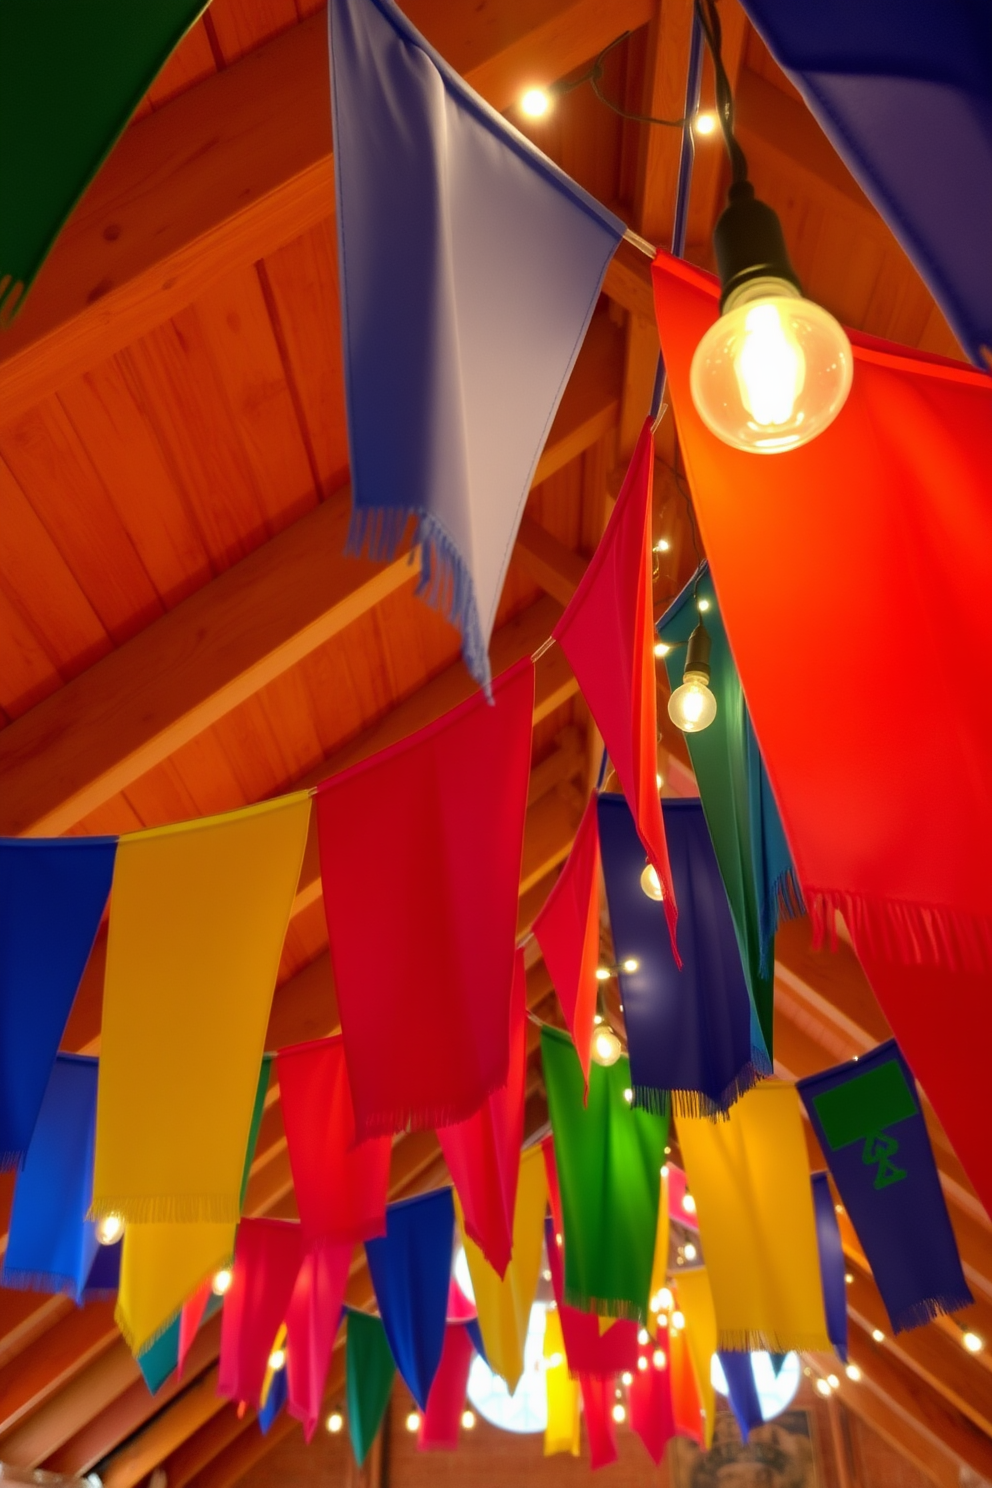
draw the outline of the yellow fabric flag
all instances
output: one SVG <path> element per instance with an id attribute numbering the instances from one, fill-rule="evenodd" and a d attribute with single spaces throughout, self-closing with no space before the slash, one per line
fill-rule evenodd
<path id="1" fill-rule="evenodd" d="M 481 1333 L 490 1369 L 505 1380 L 511 1395 L 523 1372 L 523 1351 L 540 1268 L 545 1214 L 548 1195 L 543 1153 L 539 1145 L 525 1151 L 521 1157 L 514 1214 L 512 1257 L 502 1280 L 485 1258 L 482 1252 L 465 1233 L 461 1207 L 455 1194 L 455 1202 L 473 1288 Z"/>
<path id="2" fill-rule="evenodd" d="M 726 1120 L 678 1116 L 680 1146 L 696 1204 L 700 1232 L 715 1309 L 719 1350 L 829 1351 L 821 1284 L 811 1185 L 798 1096 L 794 1086 L 767 1079 L 732 1104 Z"/>
<path id="3" fill-rule="evenodd" d="M 651 1299 L 655 1298 L 658 1292 L 667 1285 L 667 1275 L 670 1227 L 669 1220 L 669 1183 L 667 1163 L 662 1168 L 655 1246 L 649 1295 Z"/>
<path id="4" fill-rule="evenodd" d="M 569 1376 L 559 1312 L 554 1308 L 546 1312 L 544 1343 L 545 1377 L 547 1400 L 547 1422 L 544 1439 L 544 1455 L 549 1456 L 566 1452 L 578 1457 L 581 1449 L 581 1435 L 579 1405 L 580 1384 Z"/>
<path id="5" fill-rule="evenodd" d="M 125 1226 L 115 1319 L 132 1353 L 137 1355 L 154 1342 L 201 1283 L 232 1261 L 236 1227 L 233 1223 L 209 1224 L 137 1224 Z"/>
<path id="6" fill-rule="evenodd" d="M 708 1451 L 712 1443 L 715 1415 L 715 1394 L 711 1376 L 712 1358 L 717 1349 L 717 1326 L 710 1281 L 705 1267 L 681 1270 L 676 1281 L 678 1305 L 685 1318 L 685 1334 L 705 1421 L 705 1447 Z"/>
<path id="7" fill-rule="evenodd" d="M 306 840 L 310 808 L 309 794 L 303 791 L 226 815 L 125 836 L 118 844 L 114 871 L 102 1024 L 92 1212 L 95 1218 L 116 1213 L 128 1223 L 233 1223 L 239 1218 L 239 1191 L 272 995 Z"/>

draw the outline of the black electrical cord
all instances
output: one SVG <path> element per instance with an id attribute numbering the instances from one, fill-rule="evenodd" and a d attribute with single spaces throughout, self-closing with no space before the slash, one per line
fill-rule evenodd
<path id="1" fill-rule="evenodd" d="M 588 82 L 597 98 L 621 118 L 635 122 L 640 122 L 664 127 L 683 128 L 687 121 L 687 116 L 677 119 L 664 119 L 627 111 L 606 96 L 600 85 L 604 69 L 605 60 L 612 51 L 631 35 L 631 31 L 625 31 L 606 46 L 597 56 L 588 72 L 570 82 L 556 84 L 550 91 L 558 96 L 568 93 Z"/>

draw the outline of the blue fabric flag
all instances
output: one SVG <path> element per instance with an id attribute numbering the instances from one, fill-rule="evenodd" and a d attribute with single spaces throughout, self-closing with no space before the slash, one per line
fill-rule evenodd
<path id="1" fill-rule="evenodd" d="M 136 1361 L 150 1393 L 154 1395 L 165 1383 L 176 1369 L 178 1364 L 180 1318 L 178 1315 L 150 1346 L 138 1356 Z"/>
<path id="2" fill-rule="evenodd" d="M 94 1058 L 59 1054 L 55 1060 L 29 1148 L 15 1187 L 8 1242 L 0 1282 L 4 1286 L 65 1293 L 80 1302 L 99 1247 L 94 1224 L 86 1219 L 92 1196 L 98 1061 Z"/>
<path id="3" fill-rule="evenodd" d="M 984 0 L 813 0 L 745 0 L 745 9 L 850 168 L 902 244 L 939 303 L 959 341 L 976 365 L 984 366 L 981 347 L 992 348 L 992 69 L 992 7 Z"/>
<path id="4" fill-rule="evenodd" d="M 27 1150 L 67 1019 L 99 926 L 109 892 L 117 839 L 93 837 L 53 839 L 0 839 L 0 1168 L 17 1166 Z"/>
<path id="5" fill-rule="evenodd" d="M 820 1171 L 811 1175 L 821 1279 L 828 1335 L 841 1362 L 847 1363 L 847 1307 L 845 1273 L 846 1269 L 841 1236 L 827 1174 Z"/>
<path id="6" fill-rule="evenodd" d="M 384 1237 L 364 1242 L 366 1254 L 382 1322 L 395 1363 L 420 1408 L 426 1409 L 428 1395 L 440 1360 L 444 1342 L 451 1263 L 454 1213 L 451 1189 L 446 1188 L 387 1206 L 387 1231 Z"/>
<path id="7" fill-rule="evenodd" d="M 944 1313 L 951 1313 L 969 1305 L 973 1299 L 966 1284 L 913 1076 L 894 1039 L 863 1056 L 798 1082 L 797 1086 L 837 1188 L 866 1255 L 895 1332 L 921 1325 Z"/>
<path id="8" fill-rule="evenodd" d="M 107 1299 L 116 1296 L 119 1286 L 120 1266 L 124 1241 L 120 1240 L 111 1245 L 102 1245 L 98 1247 L 86 1281 L 83 1296 L 84 1301 Z"/>
<path id="9" fill-rule="evenodd" d="M 680 910 L 679 944 L 683 963 L 681 972 L 675 964 L 667 929 L 657 903 L 642 887 L 645 857 L 629 808 L 621 794 L 600 795 L 598 813 L 602 861 L 616 957 L 621 966 L 630 958 L 637 970 L 619 972 L 635 1106 L 666 1111 L 670 1094 L 681 1113 L 712 1115 L 725 1110 L 771 1068 L 752 1010 L 730 910 L 699 800 L 664 800 L 662 808 L 675 891 Z"/>
<path id="10" fill-rule="evenodd" d="M 747 1443 L 751 1429 L 764 1424 L 753 1370 L 752 1355 L 748 1352 L 734 1352 L 720 1351 L 718 1355 L 727 1385 L 729 1402 L 739 1428 L 743 1442 Z"/>
<path id="11" fill-rule="evenodd" d="M 263 1435 L 267 1435 L 273 1423 L 286 1404 L 288 1393 L 288 1371 L 285 1366 L 281 1369 L 274 1372 L 266 1399 L 258 1415 L 258 1425 Z"/>
<path id="12" fill-rule="evenodd" d="M 465 663 L 479 683 L 489 683 L 488 644 L 507 567 L 535 468 L 624 225 L 571 180 L 470 89 L 388 0 L 331 0 L 329 8 L 338 240 L 353 509 L 350 550 L 385 559 L 396 549 L 413 517 L 422 560 L 420 589 L 460 627 Z"/>

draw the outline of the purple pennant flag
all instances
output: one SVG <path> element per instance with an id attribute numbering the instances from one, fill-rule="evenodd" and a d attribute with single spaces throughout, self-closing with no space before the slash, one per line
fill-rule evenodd
<path id="1" fill-rule="evenodd" d="M 350 549 L 382 560 L 393 554 L 413 518 L 422 559 L 421 591 L 460 626 L 465 663 L 478 682 L 489 686 L 488 646 L 502 585 L 536 465 L 624 226 L 477 96 L 388 0 L 331 0 L 329 11 L 340 281 L 353 503 Z"/>
<path id="2" fill-rule="evenodd" d="M 845 1265 L 840 1231 L 826 1172 L 819 1172 L 811 1175 L 815 1219 L 823 1296 L 829 1338 L 842 1362 L 847 1363 L 847 1315 Z"/>
<path id="3" fill-rule="evenodd" d="M 748 1443 L 750 1431 L 763 1423 L 763 1418 L 755 1380 L 751 1353 L 720 1351 L 719 1358 L 727 1385 L 729 1402 L 744 1442 Z"/>

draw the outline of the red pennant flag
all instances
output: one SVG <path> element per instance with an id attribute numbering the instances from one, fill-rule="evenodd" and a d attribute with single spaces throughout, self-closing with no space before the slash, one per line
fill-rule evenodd
<path id="1" fill-rule="evenodd" d="M 177 1369 L 177 1379 L 182 1379 L 186 1357 L 200 1326 L 211 1293 L 211 1282 L 208 1280 L 201 1285 L 184 1304 L 180 1316 Z"/>
<path id="2" fill-rule="evenodd" d="M 462 1206 L 466 1232 L 479 1247 L 499 1276 L 503 1276 L 511 1258 L 513 1223 L 523 1130 L 527 1057 L 526 1034 L 526 974 L 522 951 L 516 953 L 510 1015 L 510 1058 L 507 1083 L 489 1096 L 481 1108 L 465 1122 L 438 1128 L 437 1136 Z"/>
<path id="3" fill-rule="evenodd" d="M 353 1251 L 352 1243 L 334 1245 L 318 1244 L 311 1249 L 300 1266 L 285 1317 L 287 1332 L 288 1412 L 303 1424 L 304 1437 L 309 1443 L 320 1416 L 325 1384 L 336 1334 L 338 1330 Z"/>
<path id="4" fill-rule="evenodd" d="M 686 467 L 730 642 L 811 917 L 823 932 L 839 910 L 895 1034 L 987 1208 L 992 1208 L 992 1145 L 987 1140 L 988 987 L 992 978 L 992 777 L 987 767 L 992 669 L 992 501 L 992 379 L 982 371 L 853 333 L 854 378 L 850 394 L 837 420 L 809 445 L 764 457 L 726 446 L 705 427 L 693 404 L 689 383 L 694 348 L 718 315 L 718 286 L 699 270 L 660 253 L 653 269 L 657 318 Z"/>
<path id="5" fill-rule="evenodd" d="M 492 706 L 479 692 L 426 728 L 322 784 L 316 796 L 324 906 L 359 1139 L 466 1120 L 508 1078 L 509 1010 L 515 951 L 517 908 L 530 764 L 535 671 L 528 658 L 494 681 Z"/>
<path id="6" fill-rule="evenodd" d="M 675 1431 L 693 1440 L 702 1446 L 704 1441 L 704 1422 L 703 1409 L 684 1330 L 669 1328 L 668 1333 L 668 1345 L 671 1397 Z"/>
<path id="7" fill-rule="evenodd" d="M 659 1329 L 658 1342 L 649 1341 L 639 1348 L 637 1367 L 628 1394 L 631 1427 L 640 1438 L 655 1464 L 660 1465 L 668 1442 L 676 1432 L 672 1403 L 671 1382 L 666 1333 Z"/>
<path id="8" fill-rule="evenodd" d="M 657 784 L 657 720 L 652 583 L 651 529 L 654 447 L 649 419 L 643 427 L 615 507 L 603 538 L 553 635 L 565 653 L 601 733 L 636 824 L 642 844 L 662 886 L 665 911 L 676 959 L 675 932 L 677 913 Z"/>
<path id="9" fill-rule="evenodd" d="M 275 1056 L 290 1163 L 305 1241 L 356 1242 L 385 1234 L 391 1140 L 387 1135 L 356 1144 L 355 1120 L 342 1037 L 336 1036 L 281 1049 Z"/>
<path id="10" fill-rule="evenodd" d="M 581 1374 L 580 1380 L 586 1429 L 590 1450 L 591 1467 L 595 1470 L 616 1461 L 618 1456 L 614 1419 L 612 1413 L 615 1401 L 615 1390 L 612 1380 Z"/>
<path id="11" fill-rule="evenodd" d="M 600 853 L 598 829 L 597 800 L 595 793 L 588 803 L 571 850 L 560 875 L 532 927 L 548 969 L 588 1086 L 592 1039 L 597 996 L 596 971 L 599 953 L 599 897 Z"/>
<path id="12" fill-rule="evenodd" d="M 300 1223 L 266 1218 L 243 1219 L 238 1227 L 232 1281 L 223 1306 L 218 1393 L 232 1400 L 246 1401 L 259 1410 L 266 1368 L 278 1330 L 284 1322 L 303 1255 L 302 1233 Z"/>
<path id="13" fill-rule="evenodd" d="M 457 1449 L 460 1426 L 474 1346 L 465 1323 L 447 1323 L 441 1359 L 429 1392 L 427 1406 L 421 1421 L 418 1436 L 418 1449 L 423 1450 L 433 1449 L 452 1450 Z"/>

